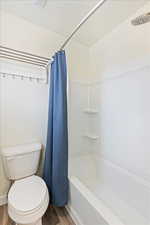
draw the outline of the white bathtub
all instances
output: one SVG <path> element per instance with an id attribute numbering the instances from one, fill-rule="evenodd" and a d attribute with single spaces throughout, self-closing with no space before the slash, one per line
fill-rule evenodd
<path id="1" fill-rule="evenodd" d="M 67 209 L 72 216 L 75 221 L 76 221 L 76 225 L 150 225 L 150 184 L 146 181 L 140 178 L 126 170 L 114 165 L 110 162 L 103 159 L 97 161 L 97 156 L 92 154 L 83 156 L 75 157 L 70 161 L 70 200 Z"/>

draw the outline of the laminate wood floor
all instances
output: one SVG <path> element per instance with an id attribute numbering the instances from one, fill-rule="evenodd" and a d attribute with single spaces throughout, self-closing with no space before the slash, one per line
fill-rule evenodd
<path id="1" fill-rule="evenodd" d="M 55 207 L 50 206 L 45 214 L 43 218 L 43 225 L 75 225 L 75 224 L 70 217 L 65 208 L 61 208 Z M 7 212 L 7 206 L 5 205 L 0 207 L 0 225 L 15 225 L 15 223 L 9 219 Z"/>

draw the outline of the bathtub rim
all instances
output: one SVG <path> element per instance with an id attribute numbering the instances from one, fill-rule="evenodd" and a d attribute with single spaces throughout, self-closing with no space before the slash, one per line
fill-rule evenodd
<path id="1" fill-rule="evenodd" d="M 94 209 L 99 213 L 108 224 L 109 225 L 125 225 L 118 217 L 118 215 L 116 215 L 112 212 L 110 208 L 106 206 L 103 202 L 96 198 L 88 188 L 81 182 L 79 178 L 70 175 L 69 178 L 69 182 L 73 185 L 82 193 L 83 197 L 87 200 L 89 204 L 91 204 Z M 70 202 L 66 207 L 66 209 L 72 218 L 77 224 L 78 225 L 84 225 L 80 219 L 79 215 L 76 212 L 70 204 Z"/>

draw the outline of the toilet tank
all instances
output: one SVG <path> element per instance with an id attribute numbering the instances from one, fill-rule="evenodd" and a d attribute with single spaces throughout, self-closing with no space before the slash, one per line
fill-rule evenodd
<path id="1" fill-rule="evenodd" d="M 41 148 L 41 144 L 39 143 L 31 143 L 33 144 L 29 144 L 14 146 L 15 147 L 2 148 L 2 155 L 4 167 L 6 175 L 9 180 L 16 180 L 27 177 L 28 176 L 34 175 L 37 171 L 39 163 Z"/>

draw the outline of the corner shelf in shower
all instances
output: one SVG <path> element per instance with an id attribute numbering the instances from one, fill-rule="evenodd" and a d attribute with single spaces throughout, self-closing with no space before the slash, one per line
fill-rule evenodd
<path id="1" fill-rule="evenodd" d="M 95 141 L 99 139 L 99 136 L 86 134 L 85 133 L 84 137 L 89 139 Z"/>
<path id="2" fill-rule="evenodd" d="M 98 111 L 93 109 L 86 109 L 85 108 L 84 113 L 89 114 L 93 114 L 91 115 L 95 114 L 98 114 Z"/>

